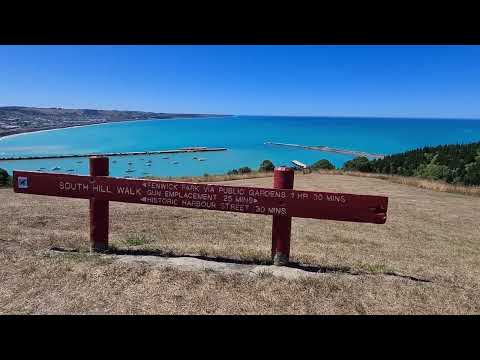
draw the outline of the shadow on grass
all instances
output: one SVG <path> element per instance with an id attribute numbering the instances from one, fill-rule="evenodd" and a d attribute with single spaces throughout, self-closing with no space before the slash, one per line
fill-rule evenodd
<path id="1" fill-rule="evenodd" d="M 245 259 L 231 258 L 219 256 L 207 256 L 192 254 L 179 254 L 169 251 L 165 251 L 158 249 L 121 249 L 110 246 L 110 248 L 102 254 L 119 255 L 142 256 L 173 257 L 172 258 L 186 257 L 209 261 L 220 262 L 233 264 L 248 265 L 273 265 L 272 260 L 250 259 Z M 351 275 L 385 275 L 399 277 L 420 282 L 431 282 L 431 280 L 423 279 L 411 276 L 399 274 L 391 271 L 378 273 L 372 273 L 364 271 L 356 271 L 352 268 L 347 266 L 328 266 L 310 265 L 297 262 L 290 262 L 286 267 L 294 268 L 308 272 L 319 273 L 341 273 Z M 53 251 L 69 253 L 78 253 L 79 251 L 75 249 L 66 249 L 58 247 L 53 247 L 49 250 Z"/>

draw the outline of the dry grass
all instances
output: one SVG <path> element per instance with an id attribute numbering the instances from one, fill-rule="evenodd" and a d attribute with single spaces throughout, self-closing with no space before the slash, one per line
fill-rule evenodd
<path id="1" fill-rule="evenodd" d="M 241 314 L 252 313 L 345 314 L 349 313 L 372 314 L 436 314 L 480 313 L 480 224 L 477 217 L 480 212 L 480 198 L 453 193 L 437 192 L 374 178 L 320 174 L 296 176 L 295 189 L 389 195 L 388 221 L 385 225 L 363 224 L 294 218 L 292 226 L 292 260 L 324 267 L 343 269 L 362 275 L 352 275 L 342 272 L 324 274 L 313 280 L 292 281 L 266 276 L 255 278 L 220 275 L 208 272 L 190 273 L 172 269 L 161 270 L 144 266 L 122 264 L 77 254 L 56 257 L 42 256 L 42 251 L 54 245 L 88 251 L 88 202 L 84 200 L 14 194 L 11 189 L 0 189 L 0 313 L 190 313 Z M 111 203 L 111 245 L 123 249 L 149 249 L 178 254 L 187 253 L 269 262 L 271 228 L 271 217 L 245 214 L 118 203 Z M 232 184 L 271 187 L 272 179 L 268 177 L 226 182 Z M 391 273 L 432 280 L 428 282 L 414 281 L 404 277 L 387 275 Z"/>
<path id="2" fill-rule="evenodd" d="M 367 173 L 354 171 L 332 170 L 319 170 L 314 173 L 326 175 L 344 175 L 379 179 L 386 180 L 393 183 L 411 186 L 436 191 L 462 194 L 474 196 L 480 196 L 480 186 L 470 186 L 450 184 L 443 181 L 426 179 L 415 177 L 409 177 L 383 174 Z M 274 172 L 261 172 L 255 171 L 247 174 L 229 175 L 218 175 L 179 177 L 149 177 L 154 179 L 197 182 L 215 182 L 237 180 L 242 180 L 256 178 L 272 177 Z M 301 172 L 296 172 L 296 178 L 306 175 Z"/>
<path id="3" fill-rule="evenodd" d="M 480 186 L 470 186 L 450 184 L 443 181 L 426 179 L 415 177 L 409 177 L 393 175 L 368 173 L 352 171 L 332 170 L 321 170 L 319 174 L 338 175 L 345 175 L 380 179 L 399 184 L 412 186 L 425 189 L 443 192 L 456 193 L 474 196 L 480 196 Z"/>
<path id="4" fill-rule="evenodd" d="M 213 175 L 207 174 L 203 176 L 193 176 L 171 177 L 164 177 L 150 176 L 144 177 L 148 179 L 165 180 L 169 180 L 185 182 L 215 182 L 236 180 L 240 180 L 256 178 L 272 177 L 274 172 L 267 172 L 251 171 L 253 172 L 242 174 L 231 175 L 223 174 Z"/>

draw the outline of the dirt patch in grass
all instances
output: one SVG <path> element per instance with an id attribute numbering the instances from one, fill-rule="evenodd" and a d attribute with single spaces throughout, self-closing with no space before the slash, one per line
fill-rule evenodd
<path id="1" fill-rule="evenodd" d="M 341 222 L 294 218 L 292 222 L 291 258 L 294 262 L 327 268 L 347 268 L 358 275 L 339 272 L 328 272 L 318 280 L 289 281 L 267 275 L 255 278 L 219 275 L 211 272 L 188 273 L 173 269 L 154 269 L 147 266 L 110 263 L 82 256 L 81 251 L 88 251 L 88 202 L 84 200 L 48 197 L 13 193 L 12 189 L 0 189 L 0 313 L 152 313 L 173 314 L 192 313 L 211 314 L 293 313 L 302 314 L 393 314 L 480 313 L 480 221 L 480 198 L 472 196 L 424 189 L 374 178 L 314 173 L 295 177 L 295 189 L 340 192 L 389 196 L 388 222 L 382 225 Z M 110 244 L 118 250 L 157 251 L 173 254 L 191 254 L 268 263 L 270 259 L 271 233 L 271 217 L 267 216 L 119 203 L 110 203 Z M 75 249 L 81 253 L 59 259 L 41 255 L 43 251 L 54 246 Z M 226 181 L 226 183 L 251 186 L 272 187 L 272 177 Z M 412 281 L 410 277 L 430 280 L 431 282 Z M 403 276 L 390 276 L 391 272 Z"/>

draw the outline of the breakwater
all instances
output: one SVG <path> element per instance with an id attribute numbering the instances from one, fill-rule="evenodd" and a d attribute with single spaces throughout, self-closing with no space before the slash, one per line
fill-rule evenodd
<path id="1" fill-rule="evenodd" d="M 342 149 L 325 146 L 312 146 L 306 145 L 292 144 L 272 142 L 266 142 L 263 144 L 270 145 L 292 147 L 302 148 L 309 150 L 313 150 L 326 152 L 343 154 L 355 156 L 357 157 L 362 156 L 373 159 L 382 159 L 386 156 L 382 154 L 374 154 L 361 151 L 350 150 L 346 149 Z"/>
<path id="2" fill-rule="evenodd" d="M 128 152 L 116 152 L 104 153 L 82 154 L 49 155 L 43 156 L 34 156 L 12 157 L 0 157 L 0 160 L 26 160 L 49 159 L 72 158 L 79 158 L 95 156 L 106 156 L 110 157 L 117 156 L 149 155 L 161 154 L 182 153 L 203 152 L 222 151 L 226 151 L 228 148 L 218 148 L 196 147 L 184 147 L 184 148 L 169 150 L 148 151 Z"/>

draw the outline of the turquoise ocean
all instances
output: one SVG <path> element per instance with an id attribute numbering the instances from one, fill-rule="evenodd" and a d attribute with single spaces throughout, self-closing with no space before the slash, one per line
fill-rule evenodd
<path id="1" fill-rule="evenodd" d="M 94 125 L 22 134 L 0 138 L 0 157 L 15 156 L 30 156 L 166 150 L 192 146 L 225 147 L 227 151 L 158 155 L 143 155 L 110 157 L 110 175 L 119 177 L 168 176 L 189 176 L 224 173 L 231 169 L 246 166 L 256 170 L 263 159 L 270 159 L 276 166 L 285 165 L 290 166 L 293 159 L 308 164 L 323 158 L 329 160 L 338 167 L 354 157 L 352 156 L 317 151 L 266 145 L 267 141 L 308 145 L 319 145 L 386 155 L 430 145 L 465 143 L 480 141 L 480 120 L 456 119 L 374 118 L 333 117 L 238 116 L 187 119 L 151 119 Z M 37 170 L 44 167 L 49 172 L 55 167 L 61 168 L 55 171 L 61 173 L 88 174 L 88 158 L 67 158 L 63 159 L 0 161 L 0 168 L 4 168 L 11 174 L 12 170 Z M 198 161 L 192 157 L 203 157 L 206 161 Z M 134 171 L 127 173 L 128 168 Z"/>

